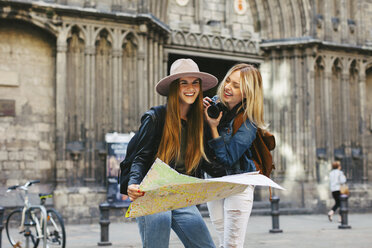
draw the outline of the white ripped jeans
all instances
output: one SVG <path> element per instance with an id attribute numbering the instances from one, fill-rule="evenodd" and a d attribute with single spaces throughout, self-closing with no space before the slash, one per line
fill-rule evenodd
<path id="1" fill-rule="evenodd" d="M 253 200 L 254 186 L 249 185 L 243 192 L 229 197 L 224 199 L 210 202 L 206 203 L 208 207 L 210 218 L 216 231 L 218 235 L 220 248 L 243 248 L 246 232 L 248 222 L 252 209 L 253 204 Z"/>

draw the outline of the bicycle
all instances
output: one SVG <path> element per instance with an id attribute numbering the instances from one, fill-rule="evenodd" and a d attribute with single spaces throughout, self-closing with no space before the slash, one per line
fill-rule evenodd
<path id="1" fill-rule="evenodd" d="M 46 233 L 46 244 L 43 246 L 50 248 L 54 247 L 65 248 L 66 242 L 66 234 L 63 220 L 58 211 L 52 208 L 48 209 L 45 209 L 45 203 L 47 198 L 51 198 L 53 194 L 39 194 L 40 201 L 40 205 L 31 205 L 28 198 L 28 187 L 36 183 L 40 183 L 40 180 L 32 180 L 34 181 L 29 181 L 23 186 L 16 185 L 9 187 L 7 192 L 15 190 L 24 190 L 24 197 L 20 194 L 24 202 L 24 206 L 11 212 L 7 218 L 5 227 L 8 239 L 13 248 L 21 248 L 25 247 L 28 248 L 31 242 L 31 247 L 35 248 L 39 246 L 40 241 L 44 240 L 44 233 Z M 46 229 L 45 228 L 44 219 L 42 212 L 44 211 L 47 220 Z"/>

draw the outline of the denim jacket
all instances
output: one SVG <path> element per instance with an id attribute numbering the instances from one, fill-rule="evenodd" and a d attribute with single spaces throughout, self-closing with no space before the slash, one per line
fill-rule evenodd
<path id="1" fill-rule="evenodd" d="M 253 161 L 248 158 L 251 157 L 251 153 L 250 148 L 256 136 L 257 127 L 248 119 L 245 121 L 234 135 L 232 135 L 232 130 L 234 118 L 227 126 L 222 127 L 218 126 L 218 130 L 220 137 L 208 141 L 208 145 L 214 150 L 216 157 L 217 161 L 225 166 L 227 175 L 230 175 L 256 171 L 256 168 Z M 248 157 L 245 153 L 248 149 Z"/>

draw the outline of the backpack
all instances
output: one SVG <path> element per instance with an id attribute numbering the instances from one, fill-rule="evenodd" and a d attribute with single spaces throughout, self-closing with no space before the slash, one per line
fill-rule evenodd
<path id="1" fill-rule="evenodd" d="M 131 166 L 136 156 L 138 147 L 138 141 L 140 134 L 138 131 L 131 139 L 128 144 L 127 149 L 126 156 L 124 160 L 120 164 L 120 169 L 118 175 L 118 182 L 120 185 L 120 193 L 127 195 L 128 184 L 130 177 Z M 156 130 L 160 130 L 156 134 L 156 140 L 160 141 L 162 133 L 163 128 L 164 124 L 166 111 L 166 106 L 159 106 L 153 107 L 143 115 L 150 114 L 156 126 Z"/>
<path id="2" fill-rule="evenodd" d="M 252 159 L 255 164 L 257 170 L 262 174 L 269 177 L 272 171 L 275 167 L 270 151 L 274 150 L 275 146 L 276 146 L 275 139 L 274 135 L 267 131 L 257 127 L 256 137 L 252 144 L 250 149 L 252 156 L 250 156 L 247 150 L 246 155 Z M 233 133 L 234 135 L 243 123 L 243 113 L 239 113 L 235 118 L 233 124 Z M 269 188 L 270 192 L 270 201 L 271 199 L 271 188 Z"/>

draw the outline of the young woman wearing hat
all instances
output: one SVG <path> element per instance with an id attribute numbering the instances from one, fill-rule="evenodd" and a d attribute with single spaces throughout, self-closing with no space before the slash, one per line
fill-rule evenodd
<path id="1" fill-rule="evenodd" d="M 128 186 L 128 195 L 132 201 L 146 193 L 139 190 L 139 185 L 150 168 L 156 157 L 158 157 L 180 173 L 194 175 L 201 159 L 205 156 L 203 145 L 203 98 L 202 91 L 208 90 L 217 84 L 217 78 L 207 73 L 200 72 L 196 63 L 190 59 L 179 59 L 172 64 L 169 76 L 158 82 L 155 89 L 160 95 L 167 96 L 167 105 L 163 107 L 165 114 L 161 115 L 149 111 L 143 116 L 139 130 L 140 134 L 139 143 L 140 147 L 132 164 Z M 186 247 L 215 247 L 209 232 L 196 206 L 192 206 L 137 218 L 143 247 L 149 247 L 160 248 L 169 246 L 170 231 L 172 228 Z M 163 123 L 163 130 L 156 130 L 158 120 Z"/>
<path id="2" fill-rule="evenodd" d="M 256 136 L 257 127 L 264 129 L 266 126 L 263 119 L 263 94 L 261 74 L 254 66 L 246 64 L 239 64 L 232 67 L 227 73 L 219 87 L 216 95 L 212 100 L 222 102 L 226 109 L 224 114 L 220 113 L 216 119 L 210 118 L 207 110 L 210 106 L 211 99 L 207 97 L 203 101 L 206 119 L 210 127 L 210 138 L 205 138 L 208 143 L 208 147 L 214 153 L 210 156 L 207 152 L 209 159 L 213 159 L 224 166 L 227 175 L 256 171 L 255 163 L 245 154 L 249 149 Z M 244 192 L 224 199 L 206 203 L 208 207 L 211 220 L 219 237 L 220 247 L 243 247 L 246 231 L 247 224 L 250 216 L 253 203 L 253 197 L 254 187 L 249 185 Z M 239 113 L 243 113 L 243 123 L 234 135 L 233 133 L 233 124 L 236 117 Z"/>

